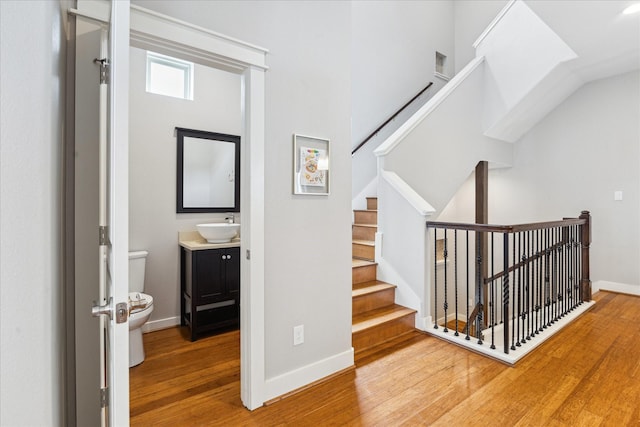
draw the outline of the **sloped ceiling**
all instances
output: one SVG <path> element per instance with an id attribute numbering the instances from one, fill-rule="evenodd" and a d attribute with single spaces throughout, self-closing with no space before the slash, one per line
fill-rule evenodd
<path id="1" fill-rule="evenodd" d="M 578 54 L 578 58 L 566 64 L 586 82 L 628 72 L 640 68 L 640 13 L 625 16 L 622 12 L 625 8 L 640 1 L 590 0 L 526 0 L 525 3 Z"/>

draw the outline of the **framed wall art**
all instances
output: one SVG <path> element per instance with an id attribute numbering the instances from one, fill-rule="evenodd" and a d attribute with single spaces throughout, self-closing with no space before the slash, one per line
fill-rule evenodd
<path id="1" fill-rule="evenodd" d="M 316 195 L 329 195 L 330 173 L 330 152 L 328 139 L 319 138 L 294 134 L 293 137 L 293 194 Z"/>

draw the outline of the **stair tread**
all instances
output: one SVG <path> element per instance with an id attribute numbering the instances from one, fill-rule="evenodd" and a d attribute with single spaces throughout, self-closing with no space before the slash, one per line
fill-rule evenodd
<path id="1" fill-rule="evenodd" d="M 352 297 L 357 297 L 378 292 L 385 290 L 398 288 L 397 286 L 381 281 L 375 280 L 372 281 L 356 284 L 353 285 L 352 293 Z"/>
<path id="2" fill-rule="evenodd" d="M 353 226 L 363 227 L 372 228 L 377 228 L 377 224 L 369 224 L 357 223 L 353 223 Z"/>
<path id="3" fill-rule="evenodd" d="M 378 210 L 377 209 L 373 210 L 369 209 L 354 209 L 353 212 L 378 212 Z"/>
<path id="4" fill-rule="evenodd" d="M 374 241 L 364 240 L 352 240 L 353 245 L 354 244 L 358 244 L 366 246 L 375 246 L 375 242 Z"/>
<path id="5" fill-rule="evenodd" d="M 352 258 L 352 268 L 355 268 L 368 266 L 373 265 L 377 265 L 377 263 L 375 262 L 364 260 L 360 259 Z"/>
<path id="6" fill-rule="evenodd" d="M 385 307 L 368 311 L 354 316 L 352 320 L 352 333 L 354 334 L 394 320 L 402 318 L 402 317 L 416 313 L 416 310 L 405 307 L 395 304 Z"/>

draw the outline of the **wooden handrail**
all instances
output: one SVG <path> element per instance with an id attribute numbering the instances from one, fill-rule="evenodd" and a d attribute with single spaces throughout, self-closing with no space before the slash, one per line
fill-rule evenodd
<path id="1" fill-rule="evenodd" d="M 587 223 L 587 220 L 583 218 L 564 219 L 564 220 L 512 225 L 504 225 L 482 224 L 468 223 L 440 222 L 430 221 L 426 223 L 426 228 L 442 228 L 473 231 L 484 232 L 511 233 L 549 228 L 561 227 L 573 225 L 582 225 Z"/>
<path id="2" fill-rule="evenodd" d="M 410 100 L 406 103 L 389 118 L 381 125 L 364 139 L 352 152 L 352 156 L 361 148 L 382 129 L 389 123 L 394 119 L 405 109 L 411 104 L 427 90 L 433 85 L 433 82 L 429 82 L 427 86 L 424 88 L 416 95 Z"/>

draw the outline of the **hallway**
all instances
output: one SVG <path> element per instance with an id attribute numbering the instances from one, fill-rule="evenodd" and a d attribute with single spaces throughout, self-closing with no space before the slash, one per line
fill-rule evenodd
<path id="1" fill-rule="evenodd" d="M 636 404 L 640 396 L 640 360 L 629 356 L 640 354 L 640 333 L 636 326 L 640 320 L 639 297 L 600 291 L 594 295 L 595 307 L 512 368 L 416 331 L 414 337 L 393 348 L 385 348 L 375 354 L 362 354 L 356 360 L 357 368 L 287 398 L 251 412 L 242 407 L 239 392 L 239 333 L 234 331 L 191 343 L 175 328 L 144 335 L 147 357 L 144 363 L 130 372 L 132 392 L 131 426 L 196 425 L 251 425 L 262 426 L 285 425 L 361 425 L 365 426 L 426 425 L 484 426 L 489 425 L 631 425 L 640 422 L 640 409 Z M 616 328 L 609 327 L 611 318 L 617 318 Z M 216 360 L 212 367 L 207 360 Z"/>

